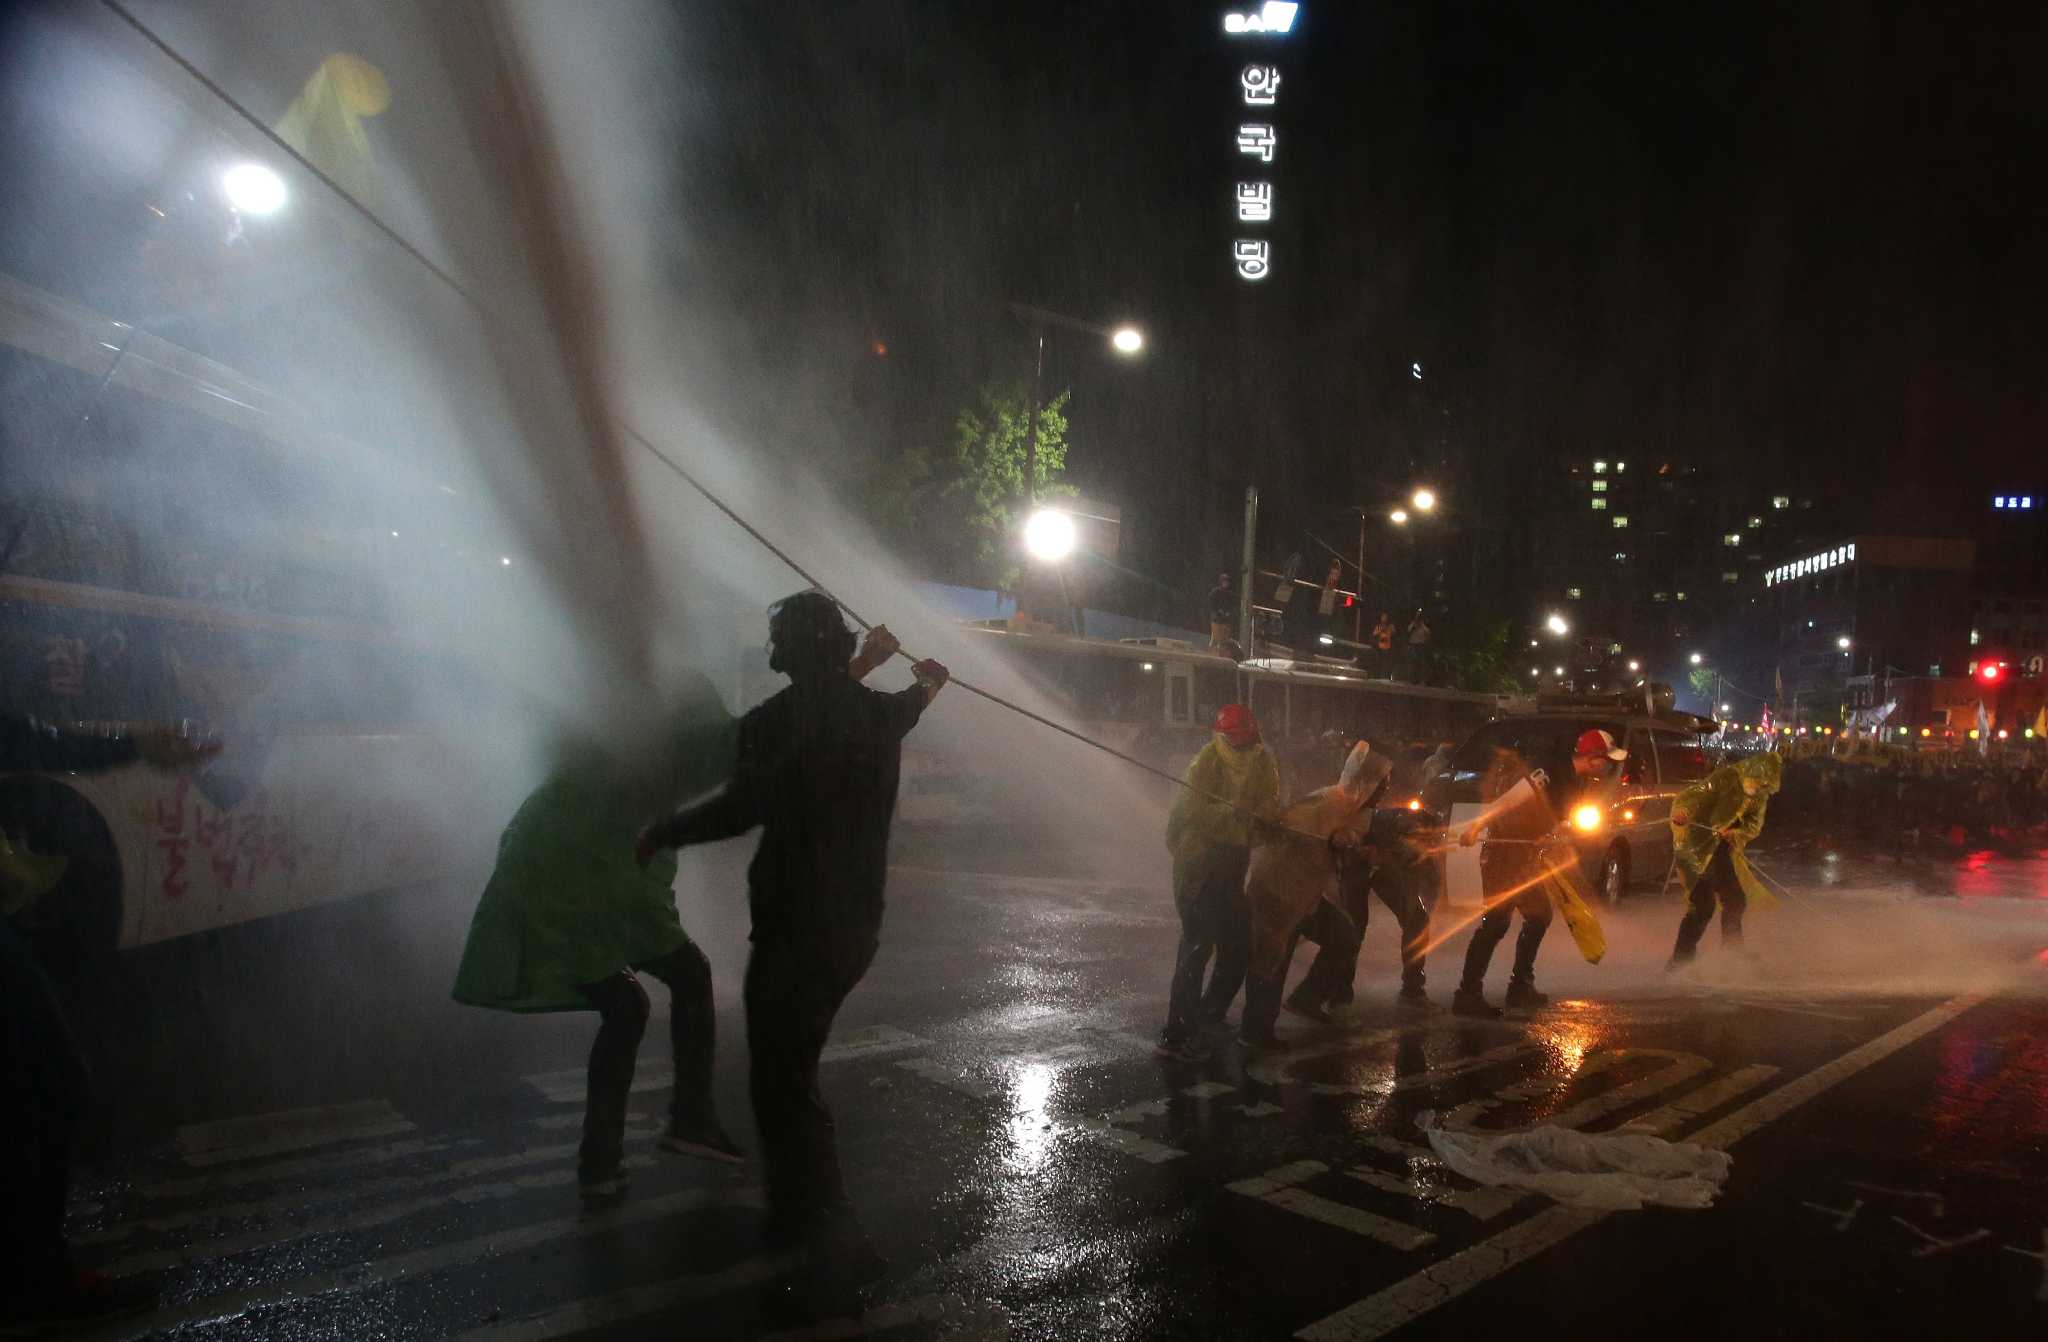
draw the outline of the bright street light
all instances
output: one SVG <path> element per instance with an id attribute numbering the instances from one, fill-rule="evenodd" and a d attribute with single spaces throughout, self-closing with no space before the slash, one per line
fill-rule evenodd
<path id="1" fill-rule="evenodd" d="M 1409 519 L 1409 515 L 1404 509 L 1396 508 L 1389 513 L 1389 520 L 1397 526 L 1406 524 Z"/>
<path id="2" fill-rule="evenodd" d="M 1641 670 L 1640 662 L 1636 660 L 1630 660 L 1627 664 L 1627 668 L 1630 673 L 1637 673 Z"/>
<path id="3" fill-rule="evenodd" d="M 1697 666 L 1702 664 L 1704 660 L 1703 653 L 1695 652 L 1690 655 L 1689 660 L 1692 665 Z"/>
<path id="4" fill-rule="evenodd" d="M 1413 493 L 1410 501 L 1416 511 L 1424 513 L 1430 512 L 1436 504 L 1436 497 L 1431 489 L 1425 488 L 1418 488 Z"/>
<path id="5" fill-rule="evenodd" d="M 230 168 L 222 175 L 222 187 L 231 205 L 239 212 L 258 216 L 269 215 L 282 207 L 287 198 L 287 189 L 282 179 L 270 168 L 254 162 L 245 162 Z"/>
<path id="6" fill-rule="evenodd" d="M 1565 674 L 1565 668 L 1561 666 L 1558 666 L 1553 669 L 1554 675 L 1561 677 Z"/>
<path id="7" fill-rule="evenodd" d="M 1569 633 L 1569 625 L 1561 614 L 1553 613 L 1546 619 L 1546 627 L 1552 635 L 1563 637 Z"/>
<path id="8" fill-rule="evenodd" d="M 1731 704 L 1727 703 L 1722 703 L 1719 707 L 1719 711 L 1724 714 L 1725 714 L 1731 711 Z"/>
<path id="9" fill-rule="evenodd" d="M 1837 638 L 1837 647 L 1842 650 L 1846 651 L 1850 649 L 1852 645 L 1852 640 L 1847 636 L 1842 636 Z"/>
<path id="10" fill-rule="evenodd" d="M 1145 341 L 1142 333 L 1134 326 L 1123 326 L 1116 329 L 1111 336 L 1112 347 L 1119 353 L 1125 355 L 1135 355 L 1143 349 Z"/>
<path id="11" fill-rule="evenodd" d="M 1024 538 L 1027 551 L 1035 558 L 1047 562 L 1057 562 L 1064 559 L 1073 551 L 1076 541 L 1076 530 L 1070 514 L 1054 509 L 1043 509 L 1031 516 L 1025 527 Z"/>

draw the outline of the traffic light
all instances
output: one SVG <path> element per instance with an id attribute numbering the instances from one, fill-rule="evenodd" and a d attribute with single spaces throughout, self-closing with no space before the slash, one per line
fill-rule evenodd
<path id="1" fill-rule="evenodd" d="M 1995 684 L 2002 679 L 2004 672 L 2004 667 L 2002 663 L 1994 660 L 1984 660 L 1979 663 L 1976 674 L 1979 682 L 1987 686 Z"/>

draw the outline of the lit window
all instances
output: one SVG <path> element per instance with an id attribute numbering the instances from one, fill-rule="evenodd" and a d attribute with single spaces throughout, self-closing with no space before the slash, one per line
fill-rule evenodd
<path id="1" fill-rule="evenodd" d="M 1591 481 L 1591 488 L 1594 493 L 1603 493 L 1607 491 L 1609 481 L 1602 479 Z"/>
<path id="2" fill-rule="evenodd" d="M 1741 533 L 1726 533 L 1723 538 L 1723 545 L 1729 547 L 1738 547 L 1741 543 L 1742 538 Z"/>
<path id="3" fill-rule="evenodd" d="M 1625 461 L 1617 461 L 1615 464 L 1615 469 L 1617 473 L 1625 472 L 1626 466 Z"/>
<path id="4" fill-rule="evenodd" d="M 1980 631 L 1972 629 L 1969 635 L 1969 645 L 1973 647 L 1978 646 L 1980 642 Z"/>
<path id="5" fill-rule="evenodd" d="M 1687 593 L 1684 591 L 1678 591 L 1675 595 L 1675 599 L 1680 602 L 1683 602 L 1687 600 Z"/>
<path id="6" fill-rule="evenodd" d="M 1669 595 L 1665 592 L 1659 591 L 1653 593 L 1652 599 L 1654 603 L 1663 603 L 1669 600 Z"/>
<path id="7" fill-rule="evenodd" d="M 1614 528 L 1619 529 L 1624 529 L 1629 525 L 1627 515 L 1615 515 L 1612 520 Z"/>
<path id="8" fill-rule="evenodd" d="M 1774 496 L 1772 500 L 1772 506 L 1774 510 L 1784 510 L 1790 506 L 1790 500 L 1788 496 Z"/>
<path id="9" fill-rule="evenodd" d="M 1604 461 L 1596 461 L 1592 462 L 1592 469 L 1595 474 L 1604 474 L 1607 470 L 1608 464 Z"/>
<path id="10" fill-rule="evenodd" d="M 1606 510 L 1608 501 L 1605 497 L 1595 497 L 1590 500 L 1590 505 L 1593 510 Z"/>
<path id="11" fill-rule="evenodd" d="M 1748 525 L 1751 530 L 1755 530 L 1760 529 L 1763 525 L 1763 521 L 1762 517 L 1753 515 L 1748 520 Z"/>
<path id="12" fill-rule="evenodd" d="M 1732 571 L 1723 571 L 1721 574 L 1721 580 L 1727 584 L 1733 584 L 1739 582 L 1739 573 Z"/>
<path id="13" fill-rule="evenodd" d="M 1613 557 L 1616 562 L 1626 562 L 1629 557 L 1628 552 L 1615 552 Z"/>
<path id="14" fill-rule="evenodd" d="M 1568 599 L 1575 600 L 1581 599 L 1582 595 L 1582 589 L 1578 587 L 1571 587 L 1567 589 L 1567 595 Z"/>

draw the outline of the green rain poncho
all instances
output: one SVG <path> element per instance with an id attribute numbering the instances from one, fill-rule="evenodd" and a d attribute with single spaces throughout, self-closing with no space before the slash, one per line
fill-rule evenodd
<path id="1" fill-rule="evenodd" d="M 1280 776 L 1273 756 L 1261 744 L 1239 751 L 1215 734 L 1188 766 L 1169 815 L 1166 840 L 1178 863 L 1185 858 L 1197 858 L 1218 847 L 1250 847 L 1252 814 L 1266 815 L 1277 809 Z"/>
<path id="2" fill-rule="evenodd" d="M 737 725 L 707 682 L 692 686 L 650 759 L 637 765 L 586 757 L 558 767 L 523 803 L 501 837 L 497 863 L 475 913 L 454 985 L 453 998 L 467 1004 L 517 1012 L 543 1012 L 590 1009 L 577 988 L 689 944 L 674 904 L 675 855 L 663 850 L 642 870 L 633 860 L 637 829 L 663 809 L 717 785 L 730 771 Z"/>
<path id="3" fill-rule="evenodd" d="M 1761 832 L 1769 798 L 1781 787 L 1782 765 L 1779 755 L 1765 752 L 1722 767 L 1680 793 L 1673 805 L 1673 832 L 1676 857 L 1695 880 L 1702 874 L 1722 841 L 1716 831 L 1732 828 L 1735 837 L 1729 841 L 1731 865 L 1752 908 L 1765 907 L 1774 902 L 1751 868 L 1745 856 L 1746 844 Z M 1681 826 L 1677 818 L 1682 815 L 1689 822 Z"/>

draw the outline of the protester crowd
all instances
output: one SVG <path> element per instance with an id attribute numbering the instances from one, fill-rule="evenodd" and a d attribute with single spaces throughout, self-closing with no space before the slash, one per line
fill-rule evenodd
<path id="1" fill-rule="evenodd" d="M 1852 841 L 1895 851 L 1926 846 L 2017 842 L 2036 836 L 2048 823 L 2048 759 L 2037 751 L 1981 756 L 1969 749 L 1937 752 L 1870 744 L 1845 755 L 1833 742 L 1793 744 L 1787 751 L 1784 789 L 1772 812 L 1779 836 Z"/>

